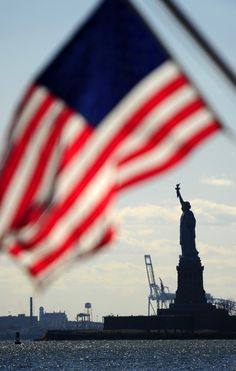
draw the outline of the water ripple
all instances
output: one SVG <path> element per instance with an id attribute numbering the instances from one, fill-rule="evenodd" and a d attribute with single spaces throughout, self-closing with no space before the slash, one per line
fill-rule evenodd
<path id="1" fill-rule="evenodd" d="M 34 342 L 26 341 L 19 345 L 15 345 L 14 342 L 6 341 L 0 342 L 0 370 L 63 370 L 100 371 L 107 370 L 122 371 L 135 370 L 182 371 L 194 370 L 197 371 L 206 371 L 210 370 L 219 371 L 236 371 L 236 340 L 159 340 L 127 341 L 123 340 L 115 341 L 107 341 L 94 341 Z"/>

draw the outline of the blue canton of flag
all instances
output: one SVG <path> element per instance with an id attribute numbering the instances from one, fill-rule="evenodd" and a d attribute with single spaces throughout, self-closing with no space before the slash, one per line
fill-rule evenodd
<path id="1" fill-rule="evenodd" d="M 40 282 L 57 268 L 79 256 L 86 256 L 97 251 L 112 239 L 114 229 L 111 213 L 112 202 L 119 191 L 133 184 L 169 170 L 181 160 L 203 140 L 221 127 L 173 60 L 127 0 L 106 0 L 36 79 L 25 95 L 16 113 L 0 178 L 1 192 L 0 198 L 1 206 L 0 232 L 2 247 L 25 267 L 28 273 Z"/>

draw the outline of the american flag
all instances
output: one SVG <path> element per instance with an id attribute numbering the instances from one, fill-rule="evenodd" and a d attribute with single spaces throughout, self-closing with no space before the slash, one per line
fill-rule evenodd
<path id="1" fill-rule="evenodd" d="M 113 236 L 112 203 L 118 192 L 129 186 L 165 172 L 181 161 L 203 140 L 219 130 L 220 126 L 188 80 L 170 55 L 148 28 L 140 16 L 126 0 L 105 0 L 87 22 L 72 38 L 29 87 L 18 108 L 10 131 L 8 147 L 2 166 L 0 180 L 1 193 L 0 198 L 0 229 L 1 247 L 20 263 L 37 282 L 41 282 L 58 268 L 80 256 L 90 255 L 107 245 Z"/>

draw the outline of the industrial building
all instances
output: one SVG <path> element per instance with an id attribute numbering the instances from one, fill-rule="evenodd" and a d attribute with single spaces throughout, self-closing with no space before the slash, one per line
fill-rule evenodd
<path id="1" fill-rule="evenodd" d="M 47 330 L 57 330 L 86 329 L 92 328 L 101 329 L 103 325 L 101 322 L 92 322 L 92 307 L 91 303 L 85 303 L 85 309 L 83 313 L 78 313 L 76 317 L 76 321 L 69 321 L 65 311 L 54 312 L 48 312 L 41 306 L 39 309 L 39 316 L 33 315 L 33 300 L 31 296 L 30 301 L 30 313 L 28 316 L 25 314 L 19 314 L 15 316 L 11 315 L 5 316 L 0 316 L 0 340 L 14 339 L 17 331 L 20 332 L 22 339 L 31 339 L 42 338 Z"/>
<path id="2" fill-rule="evenodd" d="M 26 328 L 29 328 L 38 325 L 38 320 L 37 316 L 27 316 L 24 314 L 19 314 L 16 316 L 9 315 L 7 316 L 0 316 L 0 330 L 7 329 L 14 330 L 18 330 Z"/>
<path id="3" fill-rule="evenodd" d="M 17 331 L 21 333 L 22 338 L 27 339 L 32 339 L 41 336 L 42 332 L 39 326 L 38 317 L 33 315 L 33 299 L 34 298 L 30 297 L 30 313 L 28 317 L 26 314 L 19 314 L 15 316 L 11 315 L 5 316 L 0 316 L 0 339 L 3 340 L 10 339 L 14 339 Z"/>
<path id="4" fill-rule="evenodd" d="M 68 328 L 68 320 L 67 316 L 65 312 L 45 312 L 43 307 L 40 307 L 39 310 L 39 326 L 44 329 L 64 329 Z"/>

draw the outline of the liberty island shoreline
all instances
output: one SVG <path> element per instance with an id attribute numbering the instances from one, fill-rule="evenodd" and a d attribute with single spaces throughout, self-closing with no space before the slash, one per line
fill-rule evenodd
<path id="1" fill-rule="evenodd" d="M 121 331 L 109 330 L 96 330 L 98 331 L 90 330 L 49 330 L 43 338 L 36 340 L 39 341 L 52 341 L 56 340 L 61 341 L 65 341 L 72 340 L 70 341 L 97 340 L 155 340 L 214 340 L 227 339 L 236 340 L 236 331 L 232 332 L 210 331 L 199 331 L 193 332 L 169 331 L 164 332 L 156 331 L 151 331 L 125 330 Z"/>

